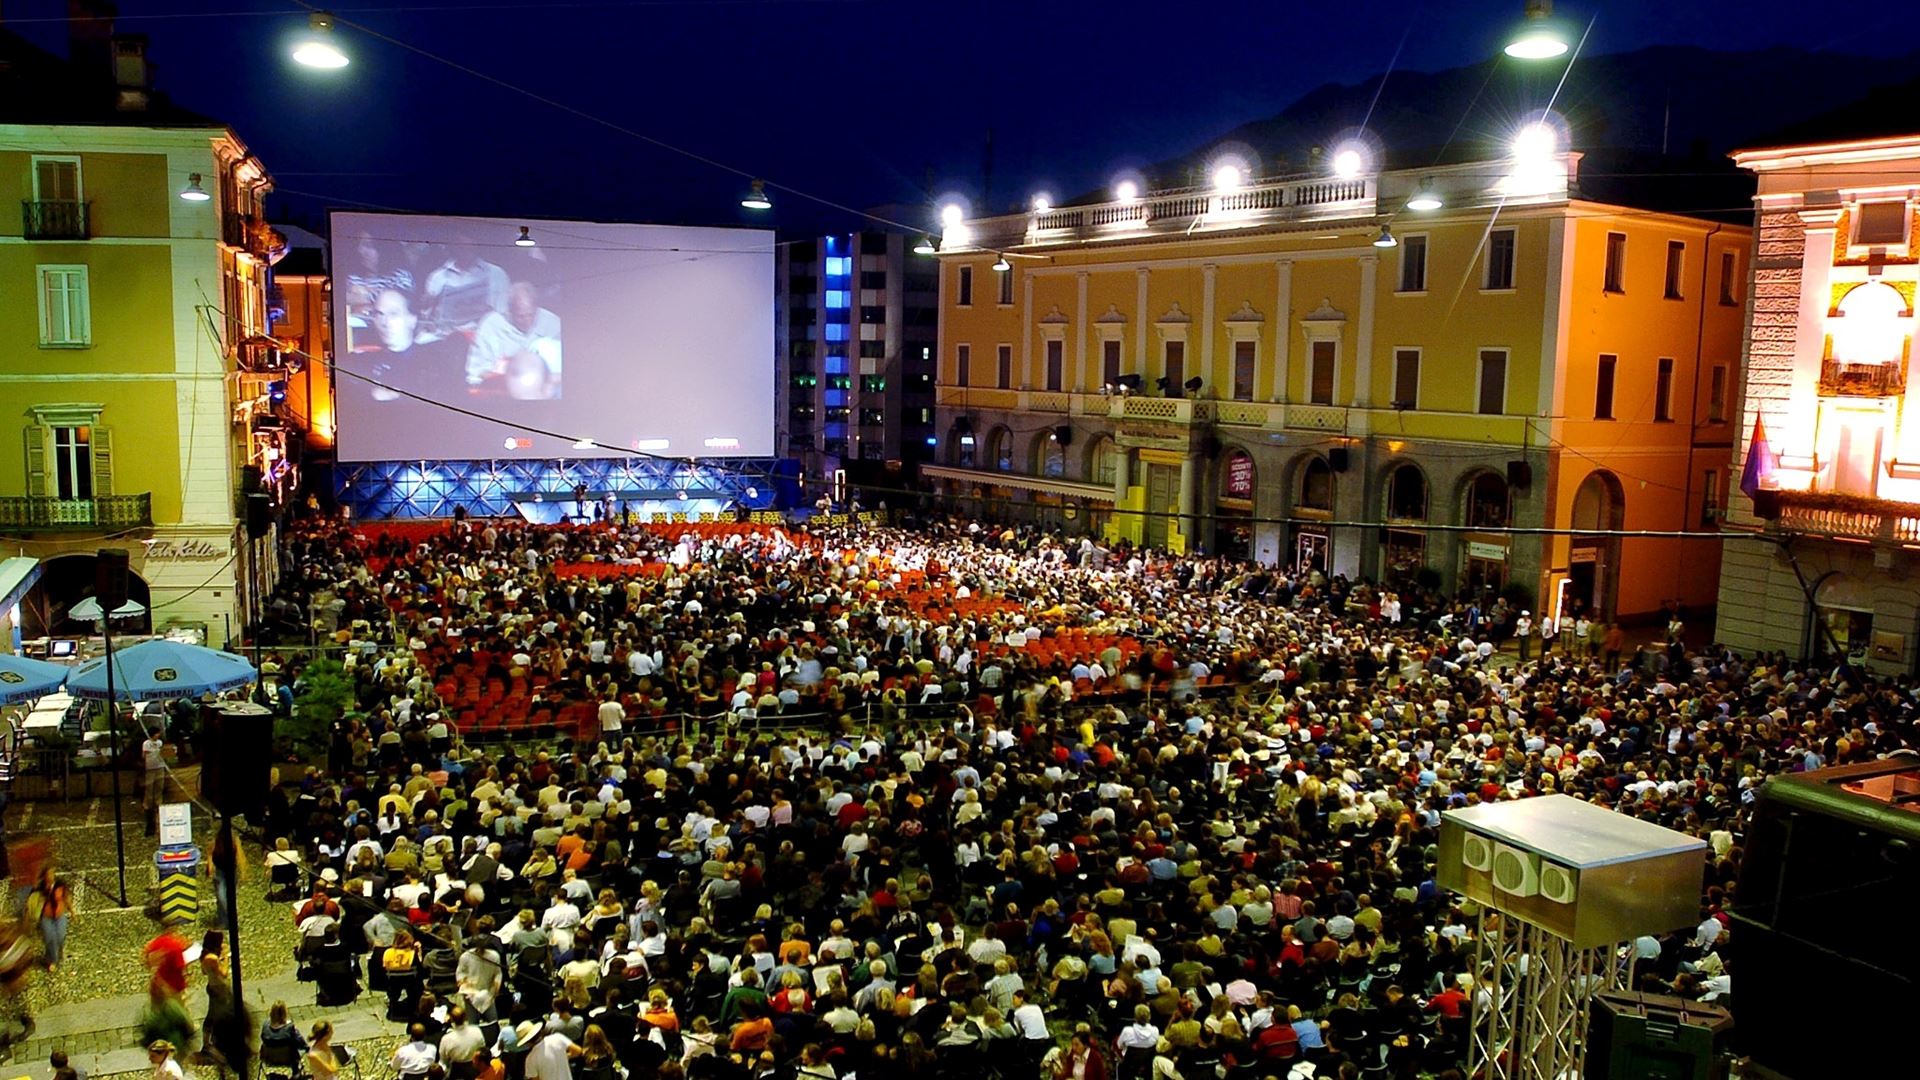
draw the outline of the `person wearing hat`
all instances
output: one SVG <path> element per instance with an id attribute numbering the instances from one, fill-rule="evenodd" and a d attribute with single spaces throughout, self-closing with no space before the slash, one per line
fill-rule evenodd
<path id="1" fill-rule="evenodd" d="M 166 1039 L 154 1039 L 147 1047 L 152 1080 L 184 1080 L 184 1070 L 174 1056 L 176 1048 L 172 1042 Z"/>

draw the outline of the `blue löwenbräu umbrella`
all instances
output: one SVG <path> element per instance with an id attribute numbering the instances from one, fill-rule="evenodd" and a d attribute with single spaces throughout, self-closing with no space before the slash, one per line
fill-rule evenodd
<path id="1" fill-rule="evenodd" d="M 256 680 L 256 669 L 239 655 L 201 646 L 155 638 L 112 652 L 113 698 L 122 702 L 194 697 L 246 685 Z M 67 681 L 68 692 L 75 696 L 96 700 L 107 699 L 107 657 L 96 657 L 72 669 Z"/>
<path id="2" fill-rule="evenodd" d="M 0 653 L 0 704 L 14 704 L 33 700 L 57 690 L 74 670 L 66 665 Z"/>

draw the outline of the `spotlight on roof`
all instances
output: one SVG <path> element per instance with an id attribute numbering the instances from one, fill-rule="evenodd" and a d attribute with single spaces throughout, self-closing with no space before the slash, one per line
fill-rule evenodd
<path id="1" fill-rule="evenodd" d="M 1354 146 L 1346 146 L 1337 150 L 1330 161 L 1333 174 L 1339 179 L 1352 179 L 1358 177 L 1364 170 L 1366 163 L 1365 157 L 1359 148 Z"/>
<path id="2" fill-rule="evenodd" d="M 1537 166 L 1548 162 L 1557 151 L 1558 137 L 1553 127 L 1541 120 L 1527 123 L 1515 136 L 1512 143 L 1513 158 L 1522 166 Z"/>
<path id="3" fill-rule="evenodd" d="M 1213 186 L 1216 192 L 1224 193 L 1236 191 L 1241 187 L 1245 179 L 1242 169 L 1237 164 L 1224 163 L 1215 168 L 1212 175 Z"/>
<path id="4" fill-rule="evenodd" d="M 336 45 L 333 32 L 335 21 L 331 13 L 317 10 L 309 16 L 309 34 L 293 48 L 292 58 L 301 65 L 319 69 L 339 69 L 348 66 L 351 59 Z"/>
<path id="5" fill-rule="evenodd" d="M 944 228 L 951 229 L 964 223 L 965 217 L 965 210 L 956 203 L 948 203 L 940 209 L 940 220 Z"/>
<path id="6" fill-rule="evenodd" d="M 1423 181 L 1420 187 L 1409 199 L 1406 204 L 1407 209 L 1414 211 L 1430 211 L 1439 209 L 1445 204 L 1429 178 Z"/>
<path id="7" fill-rule="evenodd" d="M 1122 179 L 1115 184 L 1113 193 L 1116 200 L 1122 202 L 1133 202 L 1139 198 L 1139 184 L 1133 179 Z"/>
<path id="8" fill-rule="evenodd" d="M 758 211 L 769 210 L 772 206 L 772 201 L 766 190 L 765 180 L 755 179 L 751 181 L 749 191 L 740 199 L 740 205 L 745 208 Z"/>
<path id="9" fill-rule="evenodd" d="M 1031 210 L 1036 213 L 1048 213 L 1052 208 L 1051 197 L 1044 193 L 1033 195 L 1031 202 Z"/>
<path id="10" fill-rule="evenodd" d="M 1523 60 L 1543 60 L 1561 56 L 1568 51 L 1570 44 L 1565 28 L 1552 18 L 1551 0 L 1526 0 L 1524 19 L 1504 48 L 1505 55 Z"/>

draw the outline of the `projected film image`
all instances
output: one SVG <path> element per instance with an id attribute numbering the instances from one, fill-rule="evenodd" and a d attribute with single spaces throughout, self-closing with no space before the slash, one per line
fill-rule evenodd
<path id="1" fill-rule="evenodd" d="M 563 397 L 562 321 L 551 305 L 558 304 L 559 284 L 552 282 L 550 260 L 537 248 L 485 253 L 465 234 L 446 247 L 418 241 L 397 241 L 362 235 L 354 239 L 345 276 L 349 352 L 374 354 L 369 373 L 379 385 L 369 383 L 371 397 L 382 402 L 400 399 L 400 390 L 451 395 L 470 390 L 477 396 L 504 396 L 519 400 L 549 400 Z"/>
<path id="2" fill-rule="evenodd" d="M 527 225 L 529 244 L 519 244 L 521 225 L 507 220 L 339 212 L 333 216 L 339 450 L 343 460 L 462 459 L 601 456 L 633 451 L 690 457 L 768 454 L 772 444 L 772 236 L 763 230 L 546 222 Z"/>

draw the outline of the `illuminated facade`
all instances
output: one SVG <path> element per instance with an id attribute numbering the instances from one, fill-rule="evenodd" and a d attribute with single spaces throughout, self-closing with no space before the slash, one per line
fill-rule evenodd
<path id="1" fill-rule="evenodd" d="M 1676 599 L 1692 607 L 1713 603 L 1717 542 L 1574 535 L 1579 530 L 1712 530 L 1722 505 L 1749 236 L 1747 228 L 1587 201 L 1579 195 L 1579 155 L 1548 147 L 1532 156 L 1421 169 L 1245 180 L 1230 187 L 1130 193 L 1128 198 L 950 223 L 942 240 L 937 463 L 921 469 L 947 495 L 979 498 L 987 513 L 1103 532 L 1106 537 L 1178 551 L 1194 548 L 1377 580 L 1424 579 L 1450 591 L 1518 588 L 1539 607 L 1641 617 Z M 1406 209 L 1423 188 L 1442 206 Z M 1569 530 L 1564 535 L 1514 533 L 1514 528 Z"/>
<path id="2" fill-rule="evenodd" d="M 24 637 L 79 635 L 93 627 L 66 618 L 68 607 L 93 591 L 93 552 L 106 546 L 128 550 L 134 578 L 130 592 L 152 612 L 125 630 L 194 629 L 215 645 L 239 631 L 246 607 L 246 569 L 263 589 L 272 577 L 271 537 L 258 538 L 250 560 L 242 492 L 256 474 L 272 478 L 280 436 L 269 420 L 274 351 L 266 346 L 266 269 L 276 237 L 261 219 L 261 201 L 272 185 L 261 164 L 226 126 L 173 107 L 148 85 L 144 38 L 112 34 L 108 19 L 75 20 L 72 61 L 60 60 L 0 29 L 0 205 L 22 208 L 0 224 L 0 417 L 13 432 L 0 440 L 0 528 L 10 554 L 38 560 L 39 583 L 22 599 L 19 622 Z"/>
<path id="3" fill-rule="evenodd" d="M 1723 567 L 1718 635 L 1735 646 L 1817 656 L 1846 652 L 1884 670 L 1911 670 L 1920 600 L 1911 552 L 1920 547 L 1920 428 L 1906 412 L 1920 254 L 1914 238 L 1916 205 L 1920 202 L 1920 134 L 1739 152 L 1733 158 L 1757 175 L 1757 251 L 1734 475 L 1747 471 L 1755 427 L 1762 424 L 1772 460 L 1752 463 L 1753 498 L 1736 490 L 1729 506 L 1729 524 L 1791 542 L 1730 544 Z"/>

